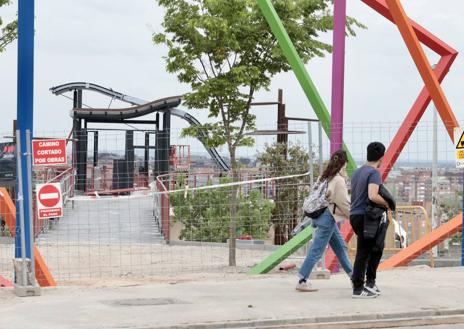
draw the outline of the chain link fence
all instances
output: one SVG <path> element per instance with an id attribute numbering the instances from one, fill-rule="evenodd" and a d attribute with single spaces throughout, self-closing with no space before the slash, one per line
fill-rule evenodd
<path id="1" fill-rule="evenodd" d="M 284 144 L 279 144 L 277 135 L 254 136 L 255 146 L 238 150 L 239 167 L 236 177 L 219 166 L 214 156 L 231 165 L 226 149 L 217 149 L 212 157 L 198 140 L 181 136 L 180 130 L 171 129 L 169 148 L 161 149 L 155 133 L 149 130 L 89 127 L 85 138 L 86 150 L 78 149 L 75 137 L 69 137 L 68 148 L 69 165 L 64 167 L 34 167 L 34 183 L 60 183 L 64 210 L 61 218 L 35 219 L 34 226 L 35 243 L 53 277 L 60 283 L 125 278 L 149 278 L 159 276 L 175 276 L 196 273 L 222 273 L 226 271 L 246 272 L 291 238 L 290 232 L 302 217 L 301 204 L 328 157 L 329 143 L 326 137 L 319 138 L 318 123 L 289 122 L 287 129 L 298 133 L 288 135 Z M 432 122 L 419 123 L 385 182 L 404 209 L 392 215 L 386 257 L 407 247 L 427 234 L 434 228 L 453 219 L 461 210 L 463 174 L 455 168 L 453 146 L 441 125 L 436 140 L 438 147 L 437 176 L 432 176 L 433 144 Z M 13 280 L 14 235 L 18 233 L 8 225 L 14 218 L 14 143 L 5 140 L 0 146 L 0 179 L 4 187 L 0 199 L 0 276 Z M 366 145 L 371 141 L 381 141 L 388 146 L 400 123 L 349 123 L 344 126 L 345 141 L 358 165 L 364 162 Z M 454 233 L 446 237 L 433 253 L 422 255 L 423 262 L 431 265 L 452 264 L 460 255 L 460 237 Z M 236 267 L 230 267 L 229 237 L 236 238 L 235 259 Z M 65 137 L 69 134 L 40 132 L 36 136 Z M 289 260 L 300 263 L 305 255 L 302 249 Z M 261 126 L 259 130 L 272 130 L 273 126 Z M 355 252 L 351 241 L 351 255 Z"/>

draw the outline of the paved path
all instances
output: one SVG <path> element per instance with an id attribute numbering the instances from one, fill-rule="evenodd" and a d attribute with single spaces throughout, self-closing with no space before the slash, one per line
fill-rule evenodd
<path id="1" fill-rule="evenodd" d="M 435 326 L 420 326 L 420 329 L 460 329 L 464 328 L 464 326 L 461 322 L 461 324 L 446 324 Z M 407 327 L 397 327 L 393 328 L 389 328 L 392 329 L 413 329 L 415 328 Z M 416 328 L 418 328 L 417 326 Z"/>
<path id="2" fill-rule="evenodd" d="M 72 209 L 72 202 L 68 202 L 65 212 L 65 216 L 51 225 L 49 231 L 39 236 L 39 244 L 42 242 L 63 242 L 98 243 L 102 244 L 111 243 L 123 244 L 138 243 L 159 243 L 162 239 L 154 219 L 153 212 L 154 203 L 152 196 L 139 196 L 141 197 L 129 198 L 122 197 L 118 199 L 105 197 L 89 201 L 75 201 Z"/>
<path id="3" fill-rule="evenodd" d="M 439 315 L 451 316 L 456 321 L 464 322 L 464 307 L 462 303 L 464 294 L 464 268 L 429 269 L 422 267 L 380 272 L 378 283 L 383 292 L 382 296 L 374 300 L 352 300 L 349 280 L 343 275 L 334 276 L 329 280 L 314 282 L 320 290 L 314 293 L 299 293 L 294 291 L 295 276 L 278 274 L 252 278 L 245 276 L 237 276 L 205 281 L 187 282 L 155 283 L 140 285 L 128 281 L 125 286 L 79 287 L 59 287 L 55 289 L 42 289 L 43 296 L 21 299 L 14 296 L 10 290 L 0 290 L 0 328 L 7 329 L 127 328 L 137 329 L 160 328 L 237 328 L 270 326 L 276 328 L 291 324 L 290 328 L 319 328 L 384 328 L 384 319 L 412 318 L 422 319 L 420 324 L 441 324 L 444 318 Z M 344 327 L 342 322 L 373 320 L 377 325 Z M 399 326 L 404 326 L 405 322 L 394 322 Z M 320 324 L 329 323 L 329 327 Z M 296 325 L 304 323 L 303 327 Z"/>

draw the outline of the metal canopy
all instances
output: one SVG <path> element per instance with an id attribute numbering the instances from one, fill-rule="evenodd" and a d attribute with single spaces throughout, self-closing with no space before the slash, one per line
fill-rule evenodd
<path id="1" fill-rule="evenodd" d="M 119 100 L 137 106 L 146 105 L 150 102 L 139 98 L 123 94 L 112 89 L 103 87 L 96 84 L 85 82 L 73 82 L 54 87 L 50 89 L 53 94 L 57 95 L 61 95 L 67 92 L 76 91 L 81 91 L 86 90 L 102 94 L 111 98 Z M 207 133 L 201 130 L 199 132 L 200 136 L 198 138 L 217 165 L 225 171 L 229 171 L 231 166 L 223 159 L 215 148 L 210 148 L 205 141 L 207 137 Z M 172 115 L 180 118 L 188 122 L 192 126 L 201 126 L 201 123 L 194 117 L 190 114 L 184 111 L 171 106 L 160 106 L 154 111 L 164 112 L 168 112 Z M 95 115 L 90 115 L 86 112 L 80 113 L 87 117 L 84 119 L 88 122 L 95 122 L 108 123 L 111 119 L 116 121 L 112 123 L 129 123 L 127 122 L 121 122 L 121 116 L 116 113 L 112 113 L 113 118 L 109 118 L 105 113 L 108 109 L 100 109 L 98 116 L 104 119 L 99 121 L 98 120 Z M 128 108 L 132 115 L 137 114 L 133 111 L 135 107 Z M 83 111 L 95 111 L 97 109 L 80 109 Z M 171 98 L 182 98 L 182 96 L 176 96 Z M 72 115 L 75 115 L 74 111 L 72 111 Z M 79 119 L 79 115 L 75 117 Z M 126 116 L 127 112 L 123 115 Z M 141 116 L 140 112 L 138 116 Z"/>
<path id="2" fill-rule="evenodd" d="M 250 136 L 260 136 L 279 135 L 293 135 L 306 134 L 306 132 L 302 131 L 290 130 L 286 131 L 288 130 L 282 131 L 284 130 L 258 130 L 251 132 L 250 132 L 243 135 Z"/>
<path id="3" fill-rule="evenodd" d="M 100 120 L 110 121 L 112 119 L 120 120 L 136 118 L 152 113 L 164 110 L 168 110 L 180 105 L 182 99 L 181 96 L 175 96 L 153 101 L 148 103 L 127 108 L 111 109 L 105 108 L 96 109 L 98 108 L 77 108 L 73 109 L 73 114 L 74 118 L 85 119 L 89 121 Z"/>

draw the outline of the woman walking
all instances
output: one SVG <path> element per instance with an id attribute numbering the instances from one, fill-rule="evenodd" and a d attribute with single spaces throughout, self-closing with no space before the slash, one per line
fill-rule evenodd
<path id="1" fill-rule="evenodd" d="M 299 271 L 299 280 L 295 290 L 306 292 L 318 291 L 309 284 L 308 279 L 314 267 L 321 258 L 328 244 L 330 245 L 341 264 L 345 272 L 351 277 L 353 269 L 347 253 L 347 247 L 338 227 L 337 223 L 349 218 L 350 214 L 350 201 L 346 184 L 346 172 L 347 156 L 345 151 L 339 150 L 332 155 L 330 160 L 322 175 L 319 179 L 320 182 L 327 180 L 328 184 L 326 197 L 330 204 L 321 215 L 313 220 L 313 226 L 317 228 L 313 240 L 306 257 Z"/>

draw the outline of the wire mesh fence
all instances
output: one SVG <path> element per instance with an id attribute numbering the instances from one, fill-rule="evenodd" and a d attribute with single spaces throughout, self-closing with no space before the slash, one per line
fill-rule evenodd
<path id="1" fill-rule="evenodd" d="M 288 129 L 301 133 L 287 135 L 284 141 L 275 135 L 254 135 L 255 146 L 237 150 L 239 167 L 235 176 L 220 166 L 220 162 L 231 163 L 225 147 L 207 151 L 201 141 L 181 136 L 181 130 L 170 129 L 169 135 L 161 135 L 155 130 L 87 127 L 85 136 L 71 136 L 68 140 L 68 165 L 61 167 L 34 166 L 34 184 L 60 183 L 63 202 L 63 216 L 58 218 L 34 219 L 34 233 L 36 246 L 47 267 L 58 282 L 78 281 L 109 278 L 140 278 L 161 275 L 179 275 L 195 272 L 221 272 L 229 270 L 229 238 L 236 238 L 236 271 L 245 272 L 291 238 L 291 231 L 303 216 L 301 206 L 311 184 L 318 176 L 329 155 L 329 142 L 324 133 L 320 139 L 318 122 L 288 122 Z M 400 210 L 391 216 L 385 258 L 409 247 L 430 234 L 434 228 L 452 222 L 461 211 L 463 176 L 454 164 L 454 146 L 441 125 L 436 136 L 438 164 L 437 175 L 432 175 L 433 124 L 425 121 L 416 127 L 385 182 L 400 206 Z M 14 143 L 7 141 L 1 145 L 0 179 L 4 188 L 0 197 L 1 228 L 0 233 L 0 275 L 11 280 L 13 276 L 14 236 L 17 232 L 11 223 L 14 222 Z M 345 141 L 357 165 L 363 165 L 367 143 L 380 140 L 388 147 L 401 123 L 346 123 L 344 129 Z M 435 238 L 442 241 L 432 252 L 416 251 L 424 263 L 436 266 L 454 264 L 460 256 L 461 248 L 459 230 L 451 228 Z M 38 132 L 36 136 L 68 138 L 68 133 Z M 291 261 L 301 262 L 305 254 L 302 249 Z M 261 131 L 275 129 L 275 125 L 259 126 Z M 355 253 L 353 240 L 350 244 L 351 256 Z"/>

